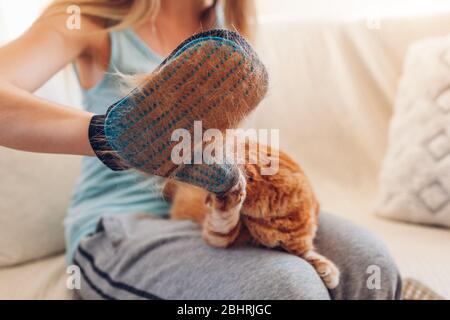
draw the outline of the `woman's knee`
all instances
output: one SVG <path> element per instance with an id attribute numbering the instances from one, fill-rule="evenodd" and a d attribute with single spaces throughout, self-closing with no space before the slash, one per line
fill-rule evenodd
<path id="1" fill-rule="evenodd" d="M 256 266 L 245 280 L 246 281 L 245 290 L 242 291 L 242 299 L 257 300 L 320 300 L 330 300 L 329 292 L 312 266 L 304 260 L 292 255 L 281 253 L 274 258 L 266 260 Z"/>
<path id="2" fill-rule="evenodd" d="M 393 259 L 388 252 L 384 245 L 380 244 L 380 245 L 369 248 L 366 252 L 361 254 L 359 259 L 361 264 L 364 268 L 364 275 L 360 277 L 363 284 L 362 289 L 356 292 L 359 299 L 382 300 L 393 300 L 401 298 L 402 281 L 397 267 Z M 348 269 L 351 275 L 352 270 Z M 356 270 L 354 274 L 358 274 Z"/>
<path id="3" fill-rule="evenodd" d="M 336 299 L 399 299 L 401 296 L 401 279 L 396 265 L 389 253 L 383 242 L 370 231 L 355 225 L 349 221 L 333 216 L 325 215 L 321 220 L 321 226 L 322 230 L 319 229 L 318 247 L 322 253 L 336 263 L 341 272 L 341 277 L 339 286 L 331 292 L 332 297 Z"/>
<path id="4" fill-rule="evenodd" d="M 345 299 L 380 300 L 392 300 L 401 298 L 401 290 L 402 284 L 399 272 L 393 260 L 386 251 L 380 251 L 376 249 L 368 249 L 368 251 L 359 255 L 353 265 L 348 265 L 343 273 L 345 278 L 342 283 L 344 287 L 336 291 L 336 298 Z"/>

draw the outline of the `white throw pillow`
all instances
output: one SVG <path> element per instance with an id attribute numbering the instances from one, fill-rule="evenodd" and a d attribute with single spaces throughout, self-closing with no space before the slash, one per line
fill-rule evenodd
<path id="1" fill-rule="evenodd" d="M 409 50 L 405 64 L 403 77 L 399 89 L 393 117 L 390 125 L 389 144 L 387 152 L 380 175 L 380 193 L 376 211 L 381 216 L 411 222 L 450 227 L 450 36 L 446 37 L 429 39 L 414 44 Z"/>
<path id="2" fill-rule="evenodd" d="M 64 232 L 62 222 L 65 215 L 73 184 L 79 172 L 80 158 L 72 156 L 42 155 L 16 151 L 0 147 L 0 266 L 8 266 L 47 256 L 64 250 Z"/>

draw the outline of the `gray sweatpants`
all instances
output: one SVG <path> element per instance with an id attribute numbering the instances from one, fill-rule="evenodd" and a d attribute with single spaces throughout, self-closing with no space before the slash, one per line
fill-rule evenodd
<path id="1" fill-rule="evenodd" d="M 401 295 L 401 281 L 396 267 L 383 244 L 369 232 L 345 220 L 322 212 L 316 244 L 318 251 L 336 263 L 341 272 L 341 282 L 335 290 L 328 291 L 311 265 L 299 257 L 277 250 L 245 246 L 226 249 L 218 249 L 207 246 L 201 239 L 199 226 L 187 221 L 176 221 L 157 219 L 144 219 L 139 215 L 125 215 L 103 218 L 96 233 L 83 239 L 75 256 L 75 263 L 80 267 L 82 278 L 79 296 L 84 299 L 302 299 L 398 299 Z"/>

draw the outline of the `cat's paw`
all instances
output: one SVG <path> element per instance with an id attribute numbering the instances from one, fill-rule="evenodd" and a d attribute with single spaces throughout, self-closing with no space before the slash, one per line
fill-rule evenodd
<path id="1" fill-rule="evenodd" d="M 205 242 L 209 245 L 215 247 L 221 248 L 225 248 L 230 246 L 234 243 L 238 236 L 240 232 L 241 228 L 241 223 L 239 220 L 234 227 L 226 232 L 215 232 L 208 223 L 208 222 L 204 224 L 202 233 L 202 237 Z"/>
<path id="2" fill-rule="evenodd" d="M 245 200 L 246 194 L 246 182 L 245 177 L 241 174 L 238 183 L 225 194 L 218 195 L 210 193 L 206 199 L 206 205 L 210 207 L 210 211 L 205 217 L 203 225 L 203 239 L 209 244 L 216 247 L 226 247 L 232 244 L 238 236 L 240 231 L 240 211 Z"/>
<path id="3" fill-rule="evenodd" d="M 246 189 L 247 183 L 244 175 L 240 172 L 239 178 L 237 184 L 225 193 L 221 194 L 215 194 L 209 193 L 206 199 L 206 205 L 211 208 L 217 211 L 224 212 L 229 212 L 232 210 L 236 210 L 240 211 L 245 200 L 246 196 Z"/>

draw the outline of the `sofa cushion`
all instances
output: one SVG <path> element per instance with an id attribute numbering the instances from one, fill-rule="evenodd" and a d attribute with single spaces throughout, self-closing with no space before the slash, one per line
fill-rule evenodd
<path id="1" fill-rule="evenodd" d="M 62 253 L 61 255 L 53 256 L 14 267 L 0 268 L 0 300 L 33 300 L 37 299 L 54 300 L 67 300 L 76 298 L 76 293 L 72 290 L 68 289 L 67 283 L 71 274 L 66 265 L 65 257 Z M 81 283 L 82 286 L 87 284 Z"/>
<path id="2" fill-rule="evenodd" d="M 62 222 L 65 215 L 68 202 L 70 198 L 72 186 L 79 171 L 80 157 L 44 155 L 16 151 L 0 147 L 0 266 L 8 266 L 43 257 L 64 250 L 64 232 Z"/>
<path id="3" fill-rule="evenodd" d="M 450 36 L 425 40 L 413 45 L 409 51 L 404 68 L 404 73 L 400 86 L 390 127 L 389 144 L 380 175 L 380 194 L 376 212 L 382 216 L 412 222 L 450 227 Z"/>

